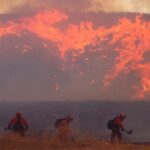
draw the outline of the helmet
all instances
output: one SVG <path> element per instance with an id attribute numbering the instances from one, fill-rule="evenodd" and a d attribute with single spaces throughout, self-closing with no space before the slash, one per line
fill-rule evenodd
<path id="1" fill-rule="evenodd" d="M 73 121 L 74 120 L 72 116 L 70 115 L 66 116 L 65 119 L 69 121 Z"/>
<path id="2" fill-rule="evenodd" d="M 17 112 L 16 115 L 16 117 L 21 117 L 22 116 L 21 112 Z"/>
<path id="3" fill-rule="evenodd" d="M 120 113 L 120 117 L 123 119 L 127 118 L 126 117 L 126 115 L 122 113 Z"/>

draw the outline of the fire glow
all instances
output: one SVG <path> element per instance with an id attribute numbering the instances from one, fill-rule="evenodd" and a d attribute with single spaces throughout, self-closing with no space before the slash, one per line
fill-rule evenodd
<path id="1" fill-rule="evenodd" d="M 119 20 L 119 22 L 111 27 L 107 28 L 103 26 L 94 27 L 94 23 L 90 21 L 86 22 L 81 22 L 78 24 L 69 24 L 66 28 L 62 30 L 58 25 L 60 23 L 67 20 L 69 16 L 68 15 L 57 10 L 41 12 L 31 17 L 27 17 L 19 18 L 16 22 L 11 21 L 4 24 L 0 24 L 0 38 L 10 34 L 17 36 L 22 36 L 23 33 L 30 32 L 36 34 L 40 38 L 51 42 L 59 49 L 60 58 L 65 60 L 66 54 L 70 51 L 72 51 L 72 60 L 74 60 L 82 54 L 86 52 L 86 46 L 98 46 L 99 48 L 90 50 L 91 52 L 95 52 L 99 53 L 101 59 L 105 59 L 110 50 L 116 52 L 115 64 L 104 76 L 103 82 L 103 86 L 107 87 L 111 85 L 113 80 L 117 79 L 118 76 L 122 74 L 127 74 L 132 72 L 136 72 L 139 77 L 139 85 L 133 85 L 133 88 L 135 91 L 134 97 L 142 99 L 148 94 L 150 93 L 150 64 L 149 60 L 144 63 L 144 57 L 146 53 L 150 52 L 150 22 L 142 20 L 142 16 L 136 16 L 134 20 L 131 20 L 127 18 L 123 18 Z M 104 42 L 115 48 L 108 50 L 101 48 Z M 29 45 L 23 49 L 22 55 L 23 54 L 28 52 L 27 48 L 32 49 Z M 89 84 L 95 84 L 97 80 L 93 79 Z M 56 83 L 56 90 L 58 91 L 59 87 L 58 83 Z M 79 70 L 82 77 L 85 73 Z M 48 47 L 45 43 L 43 47 Z M 88 61 L 87 57 L 84 61 Z"/>

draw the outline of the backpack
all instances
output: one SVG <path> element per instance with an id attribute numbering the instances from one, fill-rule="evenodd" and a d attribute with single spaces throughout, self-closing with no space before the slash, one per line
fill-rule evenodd
<path id="1" fill-rule="evenodd" d="M 55 128 L 58 128 L 60 124 L 64 119 L 62 118 L 58 119 L 55 121 Z"/>
<path id="2" fill-rule="evenodd" d="M 17 131 L 25 129 L 24 128 L 22 124 L 21 119 L 22 118 L 17 118 L 17 119 L 12 128 L 13 128 L 13 130 Z"/>
<path id="3" fill-rule="evenodd" d="M 111 130 L 114 126 L 114 118 L 113 120 L 109 120 L 107 123 L 107 129 Z"/>

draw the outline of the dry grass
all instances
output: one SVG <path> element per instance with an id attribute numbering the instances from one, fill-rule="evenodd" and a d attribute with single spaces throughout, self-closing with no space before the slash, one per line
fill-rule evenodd
<path id="1" fill-rule="evenodd" d="M 28 137 L 22 138 L 14 136 L 8 136 L 4 135 L 0 137 L 0 150 L 150 150 L 150 145 L 135 145 L 131 144 L 113 145 L 109 144 L 108 142 L 102 141 L 96 140 L 98 139 L 88 138 L 88 137 L 77 140 L 73 142 L 71 141 L 61 141 L 55 138 L 47 137 L 48 136 L 36 137 Z"/>

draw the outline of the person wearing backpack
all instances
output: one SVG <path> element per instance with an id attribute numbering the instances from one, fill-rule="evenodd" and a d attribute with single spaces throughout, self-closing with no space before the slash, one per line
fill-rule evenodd
<path id="1" fill-rule="evenodd" d="M 68 140 L 73 137 L 72 136 L 72 135 L 70 127 L 70 123 L 74 120 L 73 117 L 72 117 L 69 115 L 64 118 L 57 119 L 55 122 L 55 126 L 57 130 L 58 136 L 59 139 L 62 140 Z"/>
<path id="2" fill-rule="evenodd" d="M 126 117 L 125 115 L 121 114 L 120 115 L 116 117 L 112 120 L 109 121 L 107 125 L 108 129 L 112 130 L 111 131 L 111 143 L 114 144 L 115 142 L 116 137 L 118 141 L 120 143 L 122 143 L 122 136 L 121 131 L 125 131 L 123 124 L 123 122 Z"/>
<path id="3" fill-rule="evenodd" d="M 20 112 L 17 112 L 16 114 L 10 121 L 7 128 L 5 128 L 12 131 L 12 133 L 16 133 L 22 136 L 25 136 L 25 133 L 28 129 L 29 128 L 28 125 L 27 121 L 25 120 Z"/>

